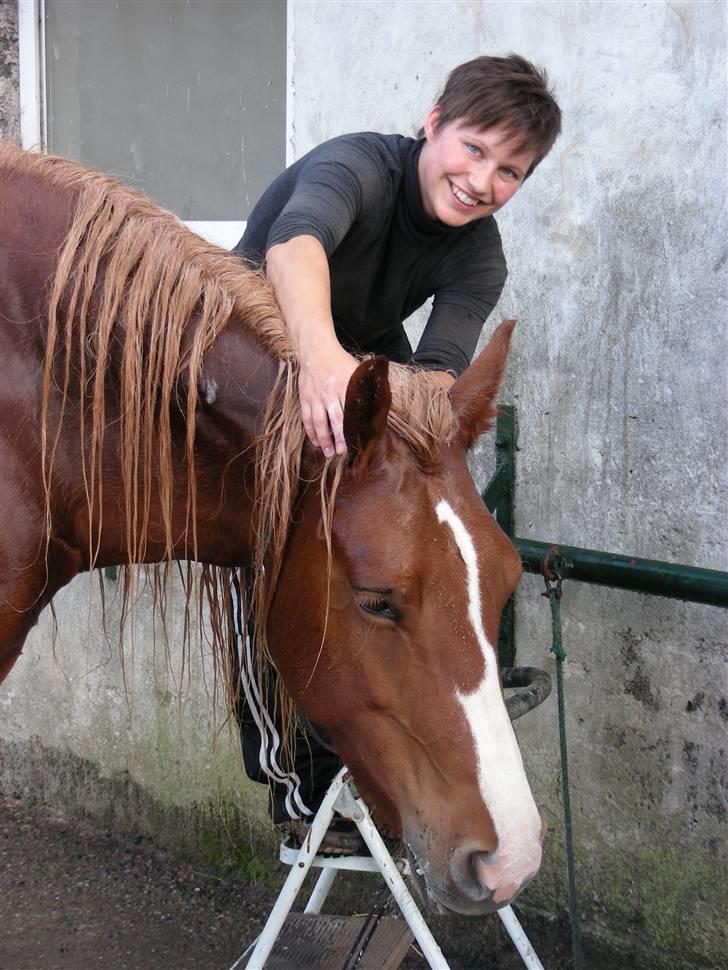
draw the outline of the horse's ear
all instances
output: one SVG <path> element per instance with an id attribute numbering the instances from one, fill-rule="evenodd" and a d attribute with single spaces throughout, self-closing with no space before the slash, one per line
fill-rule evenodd
<path id="1" fill-rule="evenodd" d="M 497 411 L 494 401 L 500 385 L 506 361 L 512 331 L 515 325 L 516 320 L 506 320 L 499 325 L 485 349 L 454 383 L 450 389 L 450 395 L 457 424 L 456 438 L 464 444 L 467 449 L 472 447 L 480 434 L 489 426 Z"/>
<path id="2" fill-rule="evenodd" d="M 350 465 L 362 467 L 367 464 L 377 440 L 382 436 L 386 427 L 387 416 L 391 405 L 391 392 L 388 377 L 388 361 L 386 357 L 379 355 L 364 360 L 353 373 L 348 385 L 345 403 L 343 427 Z"/>

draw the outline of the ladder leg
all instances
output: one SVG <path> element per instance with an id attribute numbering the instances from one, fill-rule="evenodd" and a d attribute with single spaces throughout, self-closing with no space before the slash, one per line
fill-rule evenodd
<path id="1" fill-rule="evenodd" d="M 326 868 L 322 870 L 303 913 L 315 915 L 320 914 L 323 904 L 334 881 L 337 871 L 335 868 Z"/>
<path id="2" fill-rule="evenodd" d="M 287 878 L 253 951 L 247 966 L 247 970 L 262 970 L 279 934 L 281 929 L 310 868 L 313 860 L 333 817 L 333 806 L 343 786 L 344 768 L 337 775 L 330 787 L 311 825 L 310 831 Z"/>
<path id="3" fill-rule="evenodd" d="M 498 910 L 497 913 L 522 959 L 525 965 L 530 970 L 544 970 L 542 963 L 532 947 L 511 906 L 507 906 Z"/>
<path id="4" fill-rule="evenodd" d="M 372 820 L 367 807 L 359 798 L 355 798 L 346 785 L 342 790 L 337 808 L 353 819 L 379 868 L 406 921 L 419 944 L 431 970 L 450 970 L 440 948 L 433 936 Z"/>

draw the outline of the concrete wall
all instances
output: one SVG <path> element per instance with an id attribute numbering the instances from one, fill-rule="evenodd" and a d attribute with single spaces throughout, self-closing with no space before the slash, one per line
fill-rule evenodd
<path id="1" fill-rule="evenodd" d="M 59 593 L 54 602 L 58 620 L 56 629 L 48 609 L 27 641 L 25 651 L 0 691 L 0 791 L 61 805 L 119 829 L 150 835 L 166 847 L 235 868 L 247 875 L 267 873 L 270 867 L 271 831 L 265 820 L 266 789 L 248 782 L 243 772 L 236 726 L 226 721 L 222 672 L 217 671 L 209 650 L 195 641 L 184 650 L 182 593 L 178 583 L 171 584 L 167 638 L 152 608 L 152 587 L 142 578 L 133 596 L 137 603 L 136 620 L 127 620 L 122 650 L 118 645 L 122 611 L 120 583 L 97 574 L 80 578 Z M 101 585 L 105 596 L 106 635 L 101 600 Z"/>
<path id="2" fill-rule="evenodd" d="M 294 158 L 325 137 L 361 128 L 414 134 L 447 70 L 473 55 L 515 50 L 548 67 L 565 114 L 564 135 L 553 153 L 499 219 L 510 266 L 510 281 L 492 321 L 511 315 L 520 319 L 504 399 L 517 404 L 521 431 L 518 460 L 517 533 L 523 536 L 727 569 L 726 484 L 726 144 L 726 6 L 722 3 L 521 2 L 335 3 L 317 0 L 289 5 L 290 145 Z M 587 931 L 626 950 L 627 966 L 727 967 L 725 929 L 726 623 L 721 611 L 568 583 L 563 604 L 568 722 L 579 886 Z M 216 730 L 215 707 L 195 674 L 181 692 L 141 612 L 128 709 L 115 649 L 98 636 L 98 596 L 87 620 L 87 586 L 83 579 L 57 599 L 61 636 L 53 657 L 51 616 L 45 617 L 0 695 L 0 787 L 64 801 L 168 839 L 185 830 L 190 843 L 212 839 L 203 821 L 238 825 L 230 852 L 245 844 L 250 792 L 242 782 L 235 738 Z M 526 905 L 563 913 L 565 896 L 555 703 L 551 702 L 518 725 L 525 761 L 550 828 L 544 873 L 523 896 Z M 518 598 L 518 661 L 553 668 L 547 608 L 537 579 L 525 577 Z M 0 64 L 14 65 L 14 4 L 0 4 Z M 17 136 L 12 72 L 9 90 L 0 69 L 0 123 L 4 135 Z M 481 480 L 489 473 L 492 439 L 479 448 L 474 469 Z"/>
<path id="3" fill-rule="evenodd" d="M 19 99 L 18 72 L 18 16 L 16 3 L 0 2 L 0 137 L 19 141 Z"/>
<path id="4" fill-rule="evenodd" d="M 492 320 L 514 315 L 519 321 L 504 399 L 517 404 L 521 433 L 518 460 L 517 533 L 522 536 L 724 569 L 728 566 L 726 514 L 726 357 L 726 6 L 722 3 L 623 3 L 603 2 L 304 3 L 292 6 L 293 142 L 296 154 L 341 131 L 364 129 L 415 132 L 448 69 L 475 54 L 517 51 L 549 68 L 564 114 L 564 133 L 554 152 L 499 218 L 510 267 L 510 281 Z M 568 723 L 579 890 L 587 929 L 607 936 L 647 965 L 728 967 L 724 917 L 726 910 L 726 622 L 722 611 L 568 583 L 563 603 Z M 565 900 L 556 710 L 553 702 L 519 724 L 519 735 L 538 801 L 544 806 L 550 830 L 545 871 L 524 895 L 527 902 L 554 912 Z M 552 668 L 548 610 L 539 580 L 526 577 L 518 598 L 518 660 Z M 478 476 L 485 480 L 492 440 L 475 461 Z"/>

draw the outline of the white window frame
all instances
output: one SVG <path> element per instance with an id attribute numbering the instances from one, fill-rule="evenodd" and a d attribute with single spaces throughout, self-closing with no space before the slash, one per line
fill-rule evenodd
<path id="1" fill-rule="evenodd" d="M 44 151 L 46 143 L 45 133 L 43 129 L 45 96 L 44 61 L 40 54 L 44 49 L 44 0 L 18 0 L 19 85 L 20 120 L 21 144 L 23 148 Z"/>
<path id="2" fill-rule="evenodd" d="M 47 151 L 45 52 L 45 0 L 18 0 L 19 70 L 19 91 L 21 144 L 25 149 Z M 237 243 L 245 230 L 246 222 L 242 220 L 184 221 L 188 227 L 209 241 L 230 250 Z M 286 166 L 292 163 L 290 120 L 292 116 L 292 58 L 290 0 L 288 0 L 286 51 L 286 97 L 285 122 Z"/>

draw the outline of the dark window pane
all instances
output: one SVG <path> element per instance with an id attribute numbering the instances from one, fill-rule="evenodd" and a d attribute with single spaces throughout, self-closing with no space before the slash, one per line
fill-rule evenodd
<path id="1" fill-rule="evenodd" d="M 157 0 L 153 2 L 81 0 L 47 0 L 45 7 L 49 150 L 74 158 L 139 187 L 184 220 L 243 220 L 268 183 L 285 165 L 286 5 L 284 0 Z"/>

